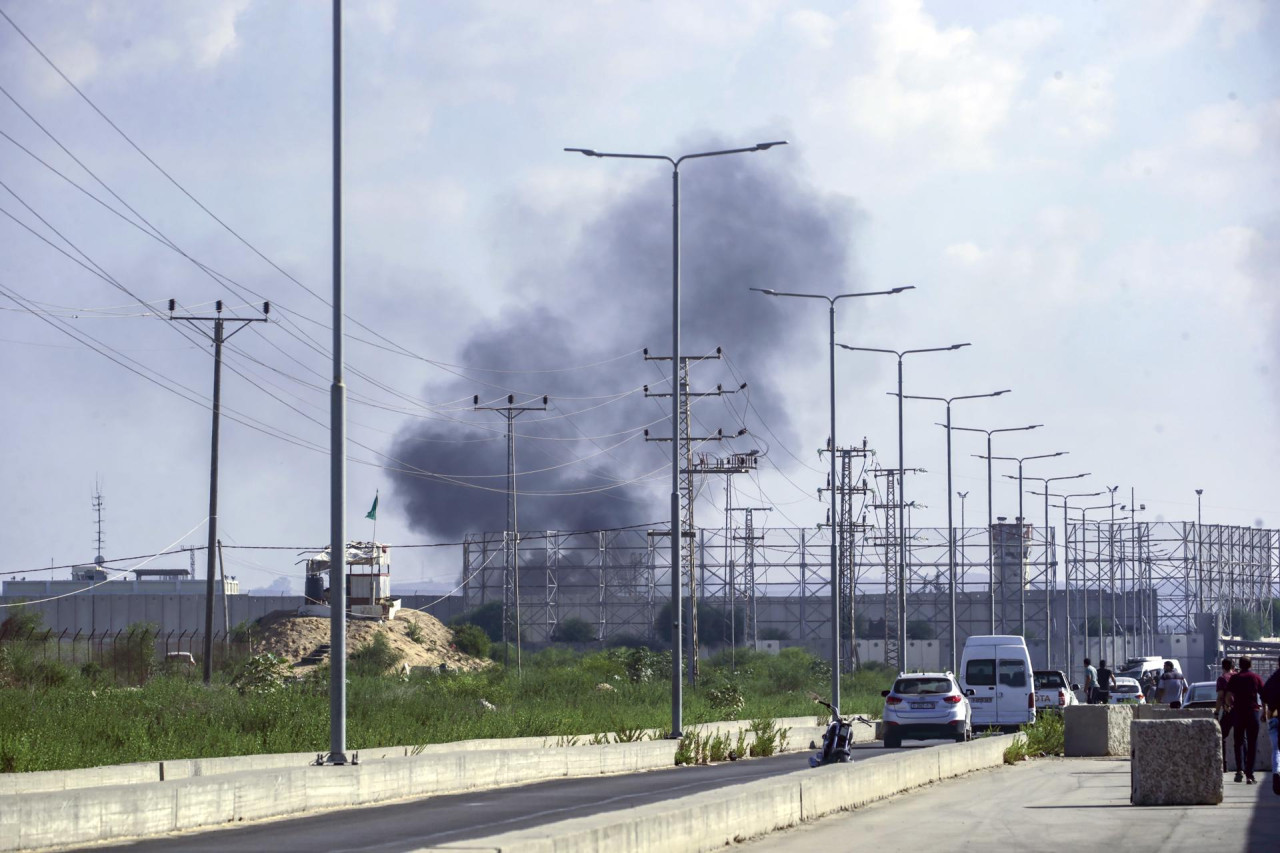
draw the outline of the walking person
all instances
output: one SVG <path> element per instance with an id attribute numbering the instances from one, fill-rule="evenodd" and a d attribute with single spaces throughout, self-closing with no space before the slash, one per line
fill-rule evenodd
<path id="1" fill-rule="evenodd" d="M 1273 793 L 1280 795 L 1280 669 L 1277 669 L 1268 679 L 1264 685 L 1261 694 L 1266 711 L 1268 732 L 1270 736 L 1271 748 L 1272 786 Z"/>
<path id="2" fill-rule="evenodd" d="M 1217 697 L 1215 707 L 1215 716 L 1219 722 L 1222 734 L 1222 752 L 1223 772 L 1228 772 L 1227 751 L 1227 741 L 1232 728 L 1232 720 L 1229 707 L 1230 695 L 1227 689 L 1229 681 L 1235 670 L 1234 662 L 1230 657 L 1221 659 L 1221 673 L 1217 679 L 1216 686 Z"/>
<path id="3" fill-rule="evenodd" d="M 1098 704 L 1110 704 L 1110 693 L 1116 682 L 1113 671 L 1108 667 L 1106 659 L 1100 659 L 1097 674 L 1096 692 Z"/>
<path id="4" fill-rule="evenodd" d="M 1176 671 L 1172 661 L 1166 660 L 1163 664 L 1163 672 L 1159 678 L 1155 697 L 1157 702 L 1168 704 L 1171 708 L 1176 709 L 1180 708 L 1188 690 L 1187 682 L 1181 673 Z"/>
<path id="5" fill-rule="evenodd" d="M 1235 781 L 1240 782 L 1243 778 L 1249 784 L 1257 784 L 1254 775 L 1257 739 L 1260 724 L 1259 715 L 1259 695 L 1265 687 L 1261 678 L 1251 670 L 1252 661 L 1248 656 L 1242 656 L 1239 661 L 1239 671 L 1232 675 L 1228 685 L 1230 696 L 1234 744 L 1237 766 Z"/>
<path id="6" fill-rule="evenodd" d="M 1097 670 L 1091 663 L 1090 658 L 1086 657 L 1084 661 L 1085 676 L 1084 677 L 1084 703 L 1093 705 L 1096 701 L 1097 677 Z"/>

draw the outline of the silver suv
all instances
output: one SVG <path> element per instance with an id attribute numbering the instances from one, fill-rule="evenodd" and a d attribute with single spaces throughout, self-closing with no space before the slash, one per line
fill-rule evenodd
<path id="1" fill-rule="evenodd" d="M 883 714 L 885 747 L 898 748 L 904 739 L 918 740 L 944 738 L 964 742 L 972 737 L 971 712 L 970 704 L 951 672 L 943 673 L 901 673 L 891 690 L 881 692 L 885 700 Z"/>

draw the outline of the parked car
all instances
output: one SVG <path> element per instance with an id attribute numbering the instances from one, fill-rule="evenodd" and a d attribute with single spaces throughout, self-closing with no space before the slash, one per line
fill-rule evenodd
<path id="1" fill-rule="evenodd" d="M 1217 686 L 1215 681 L 1206 681 L 1204 682 L 1196 682 L 1189 685 L 1189 691 L 1185 702 L 1182 707 L 1187 708 L 1205 708 L 1212 709 L 1216 708 L 1217 692 Z"/>
<path id="2" fill-rule="evenodd" d="M 988 727 L 1015 728 L 1034 721 L 1036 713 L 1031 661 L 1024 638 L 1016 635 L 975 635 L 966 640 L 961 659 L 960 683 L 972 706 L 972 725 L 980 729 Z"/>
<path id="3" fill-rule="evenodd" d="M 1080 689 L 1078 684 L 1069 684 L 1065 674 L 1061 671 L 1037 670 L 1033 674 L 1033 684 L 1035 691 L 1035 703 L 1037 712 L 1048 710 L 1062 711 L 1066 707 L 1079 703 L 1074 691 Z"/>
<path id="4" fill-rule="evenodd" d="M 937 738 L 950 738 L 962 743 L 972 737 L 971 705 L 952 673 L 901 673 L 890 690 L 881 692 L 885 702 L 882 717 L 884 729 L 884 745 L 891 748 L 899 747 L 904 739 L 919 740 Z"/>
<path id="5" fill-rule="evenodd" d="M 1140 683 L 1134 678 L 1116 676 L 1115 685 L 1110 692 L 1110 704 L 1147 704 Z"/>

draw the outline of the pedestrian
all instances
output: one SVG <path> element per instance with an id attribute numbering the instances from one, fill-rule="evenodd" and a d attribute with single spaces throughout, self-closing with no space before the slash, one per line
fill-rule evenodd
<path id="1" fill-rule="evenodd" d="M 1163 672 L 1159 677 L 1156 695 L 1156 701 L 1167 704 L 1174 709 L 1180 708 L 1188 688 L 1186 681 L 1182 674 L 1176 671 L 1172 661 L 1166 660 L 1163 665 Z"/>
<path id="2" fill-rule="evenodd" d="M 1112 670 L 1108 667 L 1106 659 L 1100 659 L 1097 674 L 1096 692 L 1098 704 L 1110 704 L 1110 691 L 1115 685 L 1115 678 Z"/>
<path id="3" fill-rule="evenodd" d="M 1215 715 L 1219 721 L 1222 734 L 1222 752 L 1223 772 L 1228 772 L 1227 755 L 1227 740 L 1232 728 L 1232 720 L 1229 707 L 1230 695 L 1227 689 L 1229 681 L 1235 670 L 1234 662 L 1230 657 L 1221 659 L 1221 673 L 1217 679 L 1216 686 L 1217 696 L 1215 706 Z"/>
<path id="4" fill-rule="evenodd" d="M 1157 701 L 1156 696 L 1158 681 L 1156 671 L 1148 671 L 1143 673 L 1140 682 L 1141 689 L 1148 703 L 1152 703 Z"/>
<path id="5" fill-rule="evenodd" d="M 1243 778 L 1249 784 L 1257 784 L 1254 776 L 1257 737 L 1260 724 L 1259 715 L 1259 695 L 1264 687 L 1261 678 L 1251 670 L 1251 659 L 1247 656 L 1242 656 L 1239 661 L 1239 671 L 1232 675 L 1228 685 L 1230 696 L 1233 732 L 1233 742 L 1237 765 L 1235 781 L 1240 782 Z"/>
<path id="6" fill-rule="evenodd" d="M 1272 789 L 1275 794 L 1280 795 L 1280 669 L 1276 669 L 1268 679 L 1262 688 L 1262 698 L 1266 708 L 1267 723 L 1271 744 Z"/>
<path id="7" fill-rule="evenodd" d="M 1096 668 L 1091 663 L 1090 658 L 1086 657 L 1084 661 L 1085 674 L 1084 681 L 1084 700 L 1086 704 L 1093 704 L 1096 700 L 1097 672 Z"/>

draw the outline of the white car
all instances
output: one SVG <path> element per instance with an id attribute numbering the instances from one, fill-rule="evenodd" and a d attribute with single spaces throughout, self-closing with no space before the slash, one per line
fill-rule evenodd
<path id="1" fill-rule="evenodd" d="M 1147 704 L 1140 684 L 1136 679 L 1127 677 L 1115 677 L 1115 686 L 1110 689 L 1109 704 Z"/>
<path id="2" fill-rule="evenodd" d="M 972 737 L 971 705 L 953 675 L 948 673 L 901 673 L 891 690 L 881 692 L 885 702 L 883 713 L 884 743 L 886 747 L 899 748 L 904 739 L 920 740 L 942 738 L 963 742 Z"/>
<path id="3" fill-rule="evenodd" d="M 1037 712 L 1048 710 L 1061 711 L 1071 705 L 1079 704 L 1074 691 L 1079 686 L 1069 684 L 1065 674 L 1060 671 L 1037 670 L 1032 672 L 1035 692 L 1035 703 Z"/>

